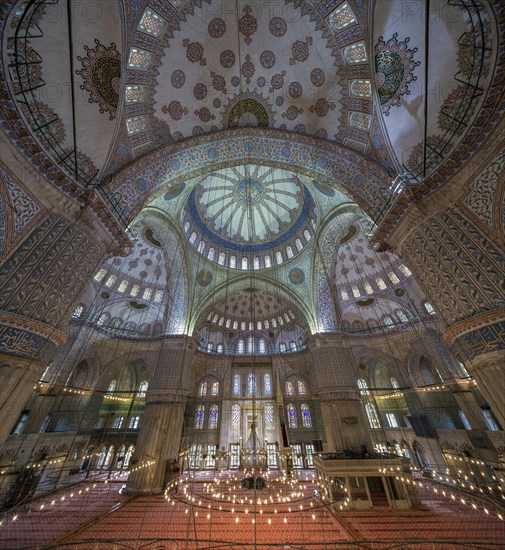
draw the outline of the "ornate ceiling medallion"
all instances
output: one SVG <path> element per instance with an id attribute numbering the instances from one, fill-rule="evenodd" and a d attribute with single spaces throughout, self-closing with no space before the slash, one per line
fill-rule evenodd
<path id="1" fill-rule="evenodd" d="M 417 47 L 410 50 L 407 47 L 409 40 L 408 36 L 403 42 L 398 42 L 397 37 L 397 32 L 385 43 L 381 35 L 375 49 L 375 64 L 376 80 L 382 112 L 388 116 L 391 106 L 399 106 L 401 96 L 409 94 L 408 84 L 417 79 L 413 74 L 414 69 L 421 63 L 413 60 L 413 56 L 417 51 Z"/>
<path id="2" fill-rule="evenodd" d="M 88 57 L 76 57 L 82 63 L 83 68 L 75 72 L 85 80 L 80 88 L 89 92 L 90 96 L 88 100 L 91 104 L 95 102 L 99 104 L 100 113 L 109 112 L 110 121 L 115 118 L 118 104 L 121 69 L 120 53 L 118 52 L 114 43 L 108 48 L 95 39 L 96 48 L 92 49 L 84 45 Z"/>

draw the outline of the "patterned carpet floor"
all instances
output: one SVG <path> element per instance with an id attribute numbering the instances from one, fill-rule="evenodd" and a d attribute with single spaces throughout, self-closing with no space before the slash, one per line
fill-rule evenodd
<path id="1" fill-rule="evenodd" d="M 298 472 L 299 479 L 293 483 L 273 475 L 263 490 L 248 490 L 241 487 L 240 479 L 225 481 L 230 474 L 222 474 L 219 484 L 212 482 L 213 474 L 203 473 L 186 481 L 168 495 L 154 495 L 129 498 L 119 494 L 120 483 L 82 484 L 71 498 L 68 489 L 53 496 L 54 506 L 42 500 L 19 511 L 15 522 L 11 513 L 6 516 L 0 529 L 0 549 L 19 548 L 134 549 L 245 549 L 294 548 L 308 550 L 365 548 L 384 549 L 388 548 L 429 549 L 484 548 L 505 549 L 505 523 L 495 516 L 434 493 L 426 483 L 420 490 L 423 505 L 415 510 L 398 511 L 382 506 L 366 511 L 345 510 L 334 517 L 314 494 L 315 487 L 310 472 Z"/>

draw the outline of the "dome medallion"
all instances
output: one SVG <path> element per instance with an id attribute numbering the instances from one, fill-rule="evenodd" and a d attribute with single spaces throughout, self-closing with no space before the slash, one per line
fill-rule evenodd
<path id="1" fill-rule="evenodd" d="M 190 242 L 200 253 L 212 261 L 239 269 L 249 269 L 254 264 L 253 270 L 274 266 L 290 259 L 300 252 L 312 237 L 316 222 L 314 202 L 308 189 L 295 174 L 285 170 L 260 165 L 247 165 L 215 171 L 198 183 L 190 194 L 184 209 L 184 227 Z"/>

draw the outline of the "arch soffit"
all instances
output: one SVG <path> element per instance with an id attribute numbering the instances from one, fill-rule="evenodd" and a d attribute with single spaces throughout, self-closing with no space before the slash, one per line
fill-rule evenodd
<path id="1" fill-rule="evenodd" d="M 314 138 L 289 131 L 255 128 L 223 130 L 209 135 L 199 136 L 168 145 L 146 155 L 120 171 L 107 185 L 106 191 L 114 196 L 118 202 L 118 207 L 127 219 L 133 219 L 145 204 L 170 188 L 196 177 L 224 168 L 251 162 L 290 170 L 321 181 L 346 193 L 365 211 L 371 212 L 374 204 L 380 198 L 380 190 L 387 186 L 391 176 L 378 162 L 343 145 Z"/>
<path id="2" fill-rule="evenodd" d="M 358 364 L 363 364 L 367 366 L 366 376 L 373 383 L 377 369 L 385 367 L 389 372 L 393 376 L 399 380 L 399 382 L 404 382 L 408 379 L 408 375 L 403 367 L 403 363 L 397 359 L 379 350 L 373 349 L 364 349 L 359 355 L 355 355 L 357 365 Z M 361 370 L 357 370 L 358 376 L 359 378 Z"/>

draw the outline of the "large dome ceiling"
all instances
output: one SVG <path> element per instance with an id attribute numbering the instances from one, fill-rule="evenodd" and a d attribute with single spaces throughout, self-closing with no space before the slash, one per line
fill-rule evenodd
<path id="1" fill-rule="evenodd" d="M 300 252 L 311 239 L 316 223 L 315 206 L 311 195 L 307 188 L 296 175 L 285 170 L 264 166 L 249 164 L 225 169 L 211 173 L 195 186 L 188 198 L 183 214 L 185 230 L 192 245 L 207 258 L 220 264 L 241 269 L 269 267 L 290 259 Z"/>

